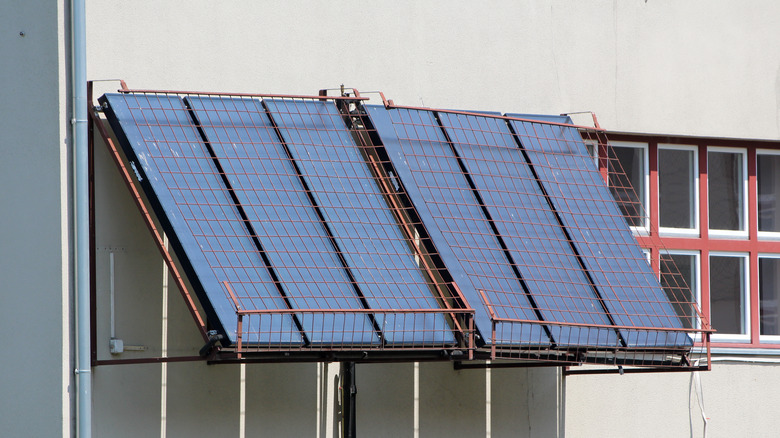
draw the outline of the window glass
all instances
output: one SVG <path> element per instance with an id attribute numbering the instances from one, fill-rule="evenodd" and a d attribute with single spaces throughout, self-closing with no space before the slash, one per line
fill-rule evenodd
<path id="1" fill-rule="evenodd" d="M 717 334 L 746 334 L 745 302 L 744 298 L 745 292 L 745 256 L 710 256 L 710 321 Z"/>
<path id="2" fill-rule="evenodd" d="M 780 258 L 772 257 L 761 257 L 759 260 L 759 284 L 760 306 L 760 335 L 780 335 L 780 324 L 778 320 L 778 312 L 780 309 Z"/>
<path id="3" fill-rule="evenodd" d="M 644 204 L 645 196 L 645 149 L 641 147 L 632 147 L 611 145 L 609 161 L 609 184 L 613 195 L 618 203 L 621 212 L 626 218 L 630 226 L 638 227 L 645 226 L 645 210 Z"/>
<path id="4" fill-rule="evenodd" d="M 662 254 L 660 260 L 661 283 L 667 295 L 682 323 L 683 327 L 688 328 L 695 328 L 696 314 L 694 307 L 690 304 L 696 302 L 695 292 L 697 289 L 697 275 L 696 256 L 691 254 Z"/>
<path id="5" fill-rule="evenodd" d="M 696 202 L 694 180 L 695 182 L 695 152 L 690 149 L 676 149 L 658 148 L 659 213 L 660 227 L 683 228 L 691 229 L 696 227 L 696 216 L 695 212 Z"/>
<path id="6" fill-rule="evenodd" d="M 585 143 L 588 154 L 592 159 L 596 167 L 598 167 L 598 152 L 599 154 L 598 147 L 598 143 L 593 141 L 586 141 Z"/>
<path id="7" fill-rule="evenodd" d="M 708 154 L 709 208 L 709 228 L 717 230 L 745 230 L 744 217 L 744 191 L 743 154 L 736 152 L 725 152 L 709 150 Z"/>
<path id="8" fill-rule="evenodd" d="M 778 196 L 780 196 L 780 161 L 780 155 L 758 154 L 757 159 L 758 203 L 758 227 L 759 231 L 780 232 L 780 211 L 778 208 Z"/>

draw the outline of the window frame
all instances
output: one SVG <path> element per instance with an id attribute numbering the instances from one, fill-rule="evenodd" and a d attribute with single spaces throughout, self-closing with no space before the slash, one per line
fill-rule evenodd
<path id="1" fill-rule="evenodd" d="M 693 274 L 695 284 L 691 291 L 700 312 L 702 312 L 702 298 L 701 287 L 702 283 L 701 272 L 701 252 L 697 250 L 667 249 L 663 249 L 659 251 L 659 264 L 660 262 L 660 258 L 664 255 L 681 255 L 694 256 L 693 267 L 694 271 Z M 701 329 L 701 321 L 697 318 L 695 329 Z M 695 333 L 695 341 L 700 341 L 701 337 L 699 333 Z M 661 274 L 659 266 L 659 279 Z M 688 285 L 690 289 L 692 285 Z"/>
<path id="2" fill-rule="evenodd" d="M 708 317 L 709 322 L 712 323 L 712 304 L 711 288 L 712 280 L 711 257 L 724 257 L 743 258 L 743 264 L 742 283 L 743 289 L 740 295 L 740 303 L 742 307 L 742 328 L 746 332 L 742 334 L 728 333 L 712 333 L 712 343 L 751 343 L 752 327 L 751 312 L 753 305 L 751 301 L 750 290 L 751 283 L 750 278 L 751 274 L 750 257 L 750 252 L 722 251 L 710 251 L 707 258 L 709 276 L 708 281 L 708 285 L 710 289 L 707 294 L 709 314 Z"/>
<path id="3" fill-rule="evenodd" d="M 749 194 L 748 189 L 749 185 L 748 176 L 748 152 L 747 148 L 720 146 L 706 146 L 707 162 L 707 207 L 708 221 L 707 225 L 709 237 L 718 238 L 748 238 L 750 226 L 749 217 Z M 742 205 L 741 209 L 743 230 L 728 230 L 712 228 L 710 222 L 712 217 L 709 204 L 711 199 L 710 182 L 710 161 L 709 156 L 710 152 L 740 154 L 742 157 L 741 169 L 742 175 L 741 181 Z"/>
<path id="4" fill-rule="evenodd" d="M 641 193 L 638 193 L 642 207 L 642 225 L 638 226 L 628 224 L 632 232 L 636 235 L 650 235 L 650 182 L 649 143 L 645 142 L 623 141 L 609 141 L 609 148 L 615 148 L 613 147 L 640 149 L 642 150 L 642 179 L 643 187 Z"/>
<path id="5" fill-rule="evenodd" d="M 758 204 L 756 205 L 755 222 L 758 238 L 768 240 L 780 240 L 780 232 L 766 231 L 761 231 L 759 223 L 760 212 Z M 756 189 L 757 203 L 758 201 L 758 187 L 759 183 L 758 178 L 758 157 L 761 155 L 767 155 L 780 156 L 780 150 L 774 149 L 767 149 L 757 148 L 755 154 L 756 164 L 755 162 L 756 170 Z M 780 193 L 778 197 L 780 202 Z"/>
<path id="6" fill-rule="evenodd" d="M 588 140 L 584 140 L 586 147 L 586 151 L 587 153 L 594 163 L 595 166 L 598 170 L 599 164 L 599 141 L 590 139 Z"/>
<path id="7" fill-rule="evenodd" d="M 734 138 L 604 131 L 603 135 L 611 144 L 630 143 L 645 143 L 649 145 L 650 189 L 650 231 L 648 235 L 633 233 L 642 248 L 652 250 L 652 266 L 656 274 L 660 274 L 660 264 L 659 253 L 663 251 L 700 251 L 699 266 L 699 280 L 700 308 L 703 317 L 702 324 L 707 324 L 711 316 L 709 254 L 717 255 L 732 252 L 742 255 L 749 254 L 749 264 L 747 268 L 749 309 L 749 336 L 734 340 L 731 336 L 720 336 L 716 333 L 710 339 L 714 351 L 751 354 L 767 354 L 780 357 L 780 343 L 760 334 L 760 329 L 759 258 L 774 254 L 780 256 L 780 236 L 776 237 L 769 232 L 758 232 L 758 162 L 763 154 L 780 154 L 780 140 L 758 139 L 738 139 Z M 698 196 L 699 235 L 661 233 L 659 227 L 658 146 L 667 144 L 678 145 L 689 145 L 696 150 L 698 169 L 698 186 L 695 191 Z M 747 206 L 743 211 L 747 213 L 746 231 L 734 232 L 709 232 L 709 195 L 708 151 L 728 151 L 741 153 L 743 158 L 742 172 L 743 196 Z M 603 147 L 600 151 L 599 169 L 605 182 L 610 182 L 607 178 L 609 157 Z M 592 133 L 583 134 L 584 139 L 592 139 Z M 699 345 L 705 340 L 696 338 Z"/>
<path id="8" fill-rule="evenodd" d="M 761 292 L 760 262 L 762 258 L 780 259 L 780 253 L 758 253 L 757 258 L 758 263 L 756 285 L 758 296 L 758 302 L 756 303 L 758 312 L 758 322 L 757 320 L 759 338 L 760 342 L 771 344 L 780 344 L 780 334 L 776 335 L 761 335 Z"/>
<path id="9" fill-rule="evenodd" d="M 694 228 L 662 227 L 660 223 L 660 216 L 661 212 L 660 201 L 660 173 L 659 173 L 656 192 L 657 193 L 656 208 L 658 220 L 658 225 L 659 235 L 664 236 L 681 236 L 696 237 L 700 236 L 700 187 L 699 182 L 700 178 L 699 165 L 699 148 L 695 145 L 690 145 L 667 143 L 658 143 L 656 152 L 657 160 L 656 168 L 660 168 L 660 154 L 661 150 L 684 150 L 692 152 L 693 170 L 692 168 L 693 179 L 691 182 L 693 205 L 692 211 Z"/>

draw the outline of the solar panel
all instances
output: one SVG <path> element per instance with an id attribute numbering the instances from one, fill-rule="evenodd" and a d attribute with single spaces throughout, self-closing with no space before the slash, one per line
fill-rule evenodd
<path id="1" fill-rule="evenodd" d="M 561 116 L 514 116 L 364 105 L 352 97 L 272 98 L 200 94 L 179 95 L 149 91 L 106 95 L 100 101 L 139 181 L 212 324 L 238 352 L 278 355 L 281 350 L 318 354 L 392 349 L 442 349 L 478 357 L 548 360 L 568 362 L 679 363 L 682 350 L 693 345 L 605 185 L 586 150 L 578 130 Z M 473 342 L 471 317 L 488 350 Z"/>
<path id="2" fill-rule="evenodd" d="M 530 292 L 543 319 L 549 321 L 607 326 L 611 323 L 571 246 L 566 231 L 560 224 L 504 120 L 494 118 L 448 113 L 439 113 L 441 122 L 470 177 Z M 550 326 L 553 337 L 558 345 L 618 345 L 618 338 L 614 329 L 576 328 L 569 326 Z"/>
<path id="3" fill-rule="evenodd" d="M 431 287 L 415 261 L 413 253 L 364 158 L 333 102 L 271 99 L 265 99 L 265 104 L 286 145 L 341 251 L 347 265 L 370 308 L 375 309 L 440 309 Z M 441 314 L 387 314 L 374 315 L 388 343 L 450 342 L 454 340 L 450 331 L 441 330 L 447 325 Z"/>
<path id="4" fill-rule="evenodd" d="M 251 98 L 190 96 L 184 100 L 192 110 L 231 187 L 251 224 L 293 309 L 363 309 L 357 291 L 346 270 L 295 169 L 295 165 L 288 155 L 259 100 Z M 310 315 L 299 315 L 305 332 L 312 343 L 366 343 L 379 342 L 368 315 L 352 313 L 317 313 Z"/>
<path id="5" fill-rule="evenodd" d="M 273 279 L 264 262 L 261 253 L 248 233 L 244 223 L 181 99 L 176 96 L 106 94 L 100 101 L 108 104 L 106 111 L 113 128 L 166 233 L 209 317 L 209 321 L 232 343 L 236 341 L 237 314 L 224 282 L 228 283 L 240 300 L 242 308 L 286 309 L 286 304 L 275 288 Z M 303 340 L 289 315 L 265 319 L 250 330 L 256 337 L 244 340 L 250 342 L 300 344 Z"/>
<path id="6" fill-rule="evenodd" d="M 633 327 L 682 328 L 676 315 L 621 214 L 598 171 L 594 167 L 577 130 L 571 127 L 514 120 L 510 122 L 559 215 L 613 319 L 617 325 Z M 692 344 L 690 337 L 683 332 L 640 330 L 620 330 L 628 346 L 688 346 Z"/>
<path id="7" fill-rule="evenodd" d="M 483 291 L 491 302 L 496 304 L 495 313 L 500 317 L 539 321 L 514 270 L 482 209 L 480 203 L 458 163 L 457 157 L 447 142 L 431 112 L 402 109 L 388 111 L 378 106 L 367 106 L 368 112 L 393 164 L 396 169 L 436 248 L 444 260 L 447 267 L 476 313 L 477 326 L 486 342 L 492 343 L 490 309 L 485 306 L 479 291 Z M 495 338 L 512 343 L 549 344 L 549 339 L 539 324 L 499 325 Z"/>

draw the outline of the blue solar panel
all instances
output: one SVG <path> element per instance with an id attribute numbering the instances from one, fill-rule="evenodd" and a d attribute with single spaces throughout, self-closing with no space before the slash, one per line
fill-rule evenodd
<path id="1" fill-rule="evenodd" d="M 478 291 L 484 291 L 498 317 L 539 321 L 505 253 L 458 163 L 457 158 L 448 144 L 431 112 L 401 109 L 389 111 L 377 106 L 368 106 L 368 112 L 397 171 L 436 248 L 467 300 L 476 311 L 476 324 L 486 342 L 492 343 L 490 311 L 484 304 Z M 527 344 L 548 344 L 549 339 L 539 324 L 498 324 L 495 339 Z"/>
<path id="2" fill-rule="evenodd" d="M 568 241 L 565 231 L 560 225 L 504 120 L 493 118 L 441 113 L 440 118 L 443 126 L 465 166 L 511 256 L 524 280 L 544 320 L 569 323 L 609 325 L 610 321 Z M 613 329 L 577 329 L 551 325 L 550 330 L 555 341 L 560 345 L 579 344 L 613 346 L 618 345 L 618 337 Z"/>
<path id="3" fill-rule="evenodd" d="M 186 102 L 193 112 L 262 245 L 274 271 L 294 309 L 364 309 L 353 285 L 308 196 L 291 160 L 287 154 L 259 100 L 244 98 L 214 97 L 191 97 L 186 98 Z M 379 341 L 366 314 L 342 313 L 316 314 L 301 316 L 304 330 L 312 343 L 331 342 L 366 344 Z"/>
<path id="4" fill-rule="evenodd" d="M 439 309 L 431 288 L 425 280 L 403 235 L 360 151 L 351 136 L 333 102 L 267 99 L 265 103 L 301 173 L 341 250 L 346 262 L 371 309 Z M 442 330 L 446 323 L 440 314 L 413 315 L 389 314 L 377 314 L 376 318 L 389 343 L 448 342 L 453 340 L 451 332 Z"/>
<path id="5" fill-rule="evenodd" d="M 194 288 L 212 323 L 232 342 L 236 341 L 237 316 L 235 308 L 223 283 L 227 281 L 244 308 L 285 309 L 286 305 L 276 289 L 260 253 L 249 235 L 215 166 L 181 99 L 173 96 L 108 94 L 103 99 L 109 103 L 109 120 L 137 174 Z M 243 330 L 254 334 L 243 341 L 269 343 L 300 344 L 302 339 L 290 316 L 263 319 L 259 324 Z"/>
<path id="6" fill-rule="evenodd" d="M 682 328 L 676 315 L 626 223 L 618 211 L 614 201 L 599 173 L 595 169 L 577 130 L 570 127 L 515 121 L 510 122 L 526 151 L 535 170 L 572 238 L 573 242 L 616 324 L 635 327 Z M 682 332 L 622 330 L 623 336 L 629 346 L 655 345 L 688 346 L 692 342 L 689 336 Z"/>

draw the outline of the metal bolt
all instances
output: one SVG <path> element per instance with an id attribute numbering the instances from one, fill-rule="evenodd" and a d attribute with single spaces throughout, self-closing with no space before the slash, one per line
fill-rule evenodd
<path id="1" fill-rule="evenodd" d="M 20 31 L 19 34 L 19 36 L 23 37 L 25 36 L 25 32 L 24 31 Z"/>

